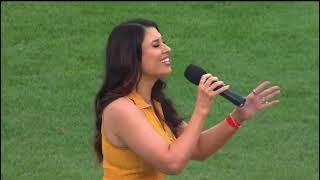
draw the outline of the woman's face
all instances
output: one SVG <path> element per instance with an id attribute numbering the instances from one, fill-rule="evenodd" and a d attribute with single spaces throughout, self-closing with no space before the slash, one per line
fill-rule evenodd
<path id="1" fill-rule="evenodd" d="M 169 55 L 171 50 L 171 48 L 165 44 L 164 43 L 161 35 L 157 30 L 157 29 L 153 27 L 150 27 L 145 29 L 145 36 L 142 45 L 142 75 L 146 77 L 152 78 L 159 79 L 167 75 L 172 71 L 170 63 Z"/>

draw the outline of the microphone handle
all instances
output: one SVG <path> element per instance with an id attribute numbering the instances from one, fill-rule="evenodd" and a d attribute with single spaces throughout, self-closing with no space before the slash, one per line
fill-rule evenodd
<path id="1" fill-rule="evenodd" d="M 246 99 L 239 95 L 237 94 L 239 93 L 234 92 L 229 89 L 219 94 L 231 102 L 235 105 L 239 107 L 242 107 L 245 103 Z"/>

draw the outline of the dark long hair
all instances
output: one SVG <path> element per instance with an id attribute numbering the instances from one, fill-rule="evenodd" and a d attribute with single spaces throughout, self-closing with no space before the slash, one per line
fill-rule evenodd
<path id="1" fill-rule="evenodd" d="M 133 19 L 122 23 L 114 28 L 109 36 L 106 49 L 105 76 L 101 87 L 97 93 L 95 98 L 96 126 L 94 138 L 94 146 L 98 162 L 102 162 L 103 157 L 102 152 L 102 137 L 101 133 L 102 113 L 105 107 L 116 99 L 128 95 L 136 86 L 140 79 L 141 75 L 142 44 L 145 34 L 145 28 L 149 27 L 153 27 L 159 30 L 155 22 L 144 19 Z M 173 106 L 172 102 L 167 98 L 163 92 L 166 85 L 161 79 L 157 80 L 152 89 L 151 98 L 160 102 L 163 110 L 164 120 L 159 114 L 158 110 L 155 108 L 157 117 L 167 124 L 177 138 L 178 129 L 182 119 L 178 114 Z"/>

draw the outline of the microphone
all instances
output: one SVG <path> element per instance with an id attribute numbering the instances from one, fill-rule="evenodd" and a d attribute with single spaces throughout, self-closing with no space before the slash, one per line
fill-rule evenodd
<path id="1" fill-rule="evenodd" d="M 207 72 L 203 69 L 195 65 L 191 64 L 185 69 L 184 75 L 189 81 L 198 86 L 199 83 L 202 75 L 207 74 Z M 223 92 L 219 94 L 231 102 L 235 105 L 239 107 L 242 107 L 245 103 L 246 99 L 234 92 L 229 89 L 228 89 Z M 214 89 L 215 91 L 223 86 L 219 86 Z"/>

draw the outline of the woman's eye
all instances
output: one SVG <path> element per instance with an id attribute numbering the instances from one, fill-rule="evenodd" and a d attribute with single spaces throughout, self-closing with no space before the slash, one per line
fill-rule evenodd
<path id="1" fill-rule="evenodd" d="M 160 44 L 153 44 L 153 47 L 158 48 L 156 47 L 160 47 Z M 167 45 L 165 41 L 163 41 L 162 44 L 166 44 Z"/>

